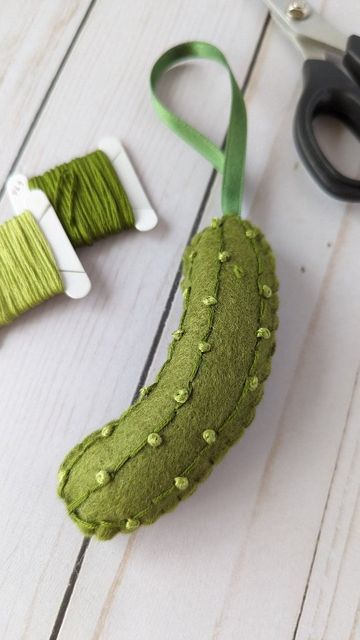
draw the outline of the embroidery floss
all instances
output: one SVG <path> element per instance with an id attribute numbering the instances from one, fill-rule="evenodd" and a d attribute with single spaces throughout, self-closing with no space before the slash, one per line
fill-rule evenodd
<path id="1" fill-rule="evenodd" d="M 58 166 L 48 171 L 43 175 L 31 178 L 29 182 L 30 188 L 38 188 L 44 191 L 57 214 L 69 238 L 74 246 L 90 245 L 97 239 L 134 227 L 135 221 L 133 212 L 126 193 L 119 180 L 112 164 L 104 152 L 98 150 L 83 157 L 74 159 L 69 162 Z"/>
<path id="2" fill-rule="evenodd" d="M 64 291 L 62 280 L 60 276 L 52 253 L 43 234 L 34 218 L 30 212 L 24 212 L 21 216 L 15 217 L 0 226 L 0 326 L 6 325 L 27 310 L 52 297 Z"/>
<path id="3" fill-rule="evenodd" d="M 42 175 L 32 178 L 29 182 L 30 189 L 42 189 L 54 208 L 73 246 L 89 245 L 98 239 L 114 233 L 118 233 L 135 225 L 134 214 L 126 193 L 117 176 L 112 164 L 105 153 L 99 150 L 58 166 Z M 46 300 L 64 291 L 63 282 L 51 249 L 34 216 L 29 211 L 24 213 L 0 225 L 0 326 L 7 324 L 26 311 Z"/>

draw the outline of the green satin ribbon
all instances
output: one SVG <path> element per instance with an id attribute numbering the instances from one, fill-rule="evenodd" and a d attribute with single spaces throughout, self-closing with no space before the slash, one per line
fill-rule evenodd
<path id="1" fill-rule="evenodd" d="M 194 41 L 178 45 L 168 50 L 157 60 L 152 69 L 150 77 L 150 82 L 153 106 L 161 119 L 172 130 L 194 148 L 210 162 L 216 170 L 223 174 L 221 203 L 223 215 L 240 213 L 243 193 L 247 126 L 246 110 L 243 96 L 224 54 L 215 46 L 205 42 Z M 210 140 L 171 111 L 161 102 L 156 93 L 156 89 L 159 78 L 172 66 L 189 58 L 201 58 L 213 60 L 223 65 L 227 70 L 229 74 L 232 95 L 230 117 L 225 148 L 224 152 Z"/>

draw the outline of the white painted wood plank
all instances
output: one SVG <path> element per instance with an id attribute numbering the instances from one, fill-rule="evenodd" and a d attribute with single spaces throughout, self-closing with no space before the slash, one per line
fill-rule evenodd
<path id="1" fill-rule="evenodd" d="M 252 428 L 195 495 L 149 528 L 138 531 L 126 544 L 123 539 L 91 544 L 60 635 L 63 640 L 72 637 L 113 640 L 121 633 L 130 640 L 201 638 L 248 640 L 291 640 L 295 630 L 350 403 L 359 359 L 358 345 L 354 339 L 360 319 L 360 284 L 353 279 L 357 268 L 360 233 L 358 205 L 348 206 L 334 201 L 320 191 L 299 163 L 292 140 L 291 122 L 299 90 L 300 58 L 273 26 L 264 42 L 247 97 L 249 112 L 249 143 L 246 204 L 253 220 L 265 230 L 277 254 L 281 289 L 281 306 L 277 353 L 264 399 Z M 322 5 L 325 14 L 349 32 L 359 15 L 359 9 L 347 3 L 347 11 L 340 11 L 339 3 L 330 0 Z M 171 331 L 177 326 L 181 305 L 181 296 L 177 297 L 149 376 L 150 382 L 163 360 Z M 345 589 L 339 597 L 334 624 L 341 628 L 341 603 L 352 588 L 355 603 L 359 582 L 351 571 L 344 572 Z M 218 213 L 219 188 L 217 184 L 202 223 Z M 344 617 L 344 625 L 354 624 L 354 606 Z M 356 554 L 356 540 L 351 542 L 352 554 Z"/>
<path id="2" fill-rule="evenodd" d="M 224 47 L 239 77 L 243 80 L 265 17 L 264 7 L 243 2 L 158 2 L 145 5 L 139 0 L 123 3 L 105 0 L 96 4 L 30 139 L 18 168 L 30 175 L 92 149 L 104 134 L 119 135 L 129 150 L 162 221 L 156 231 L 145 236 L 134 232 L 102 242 L 80 254 L 94 284 L 90 298 L 77 303 L 60 298 L 38 308 L 2 331 L 0 371 L 2 386 L 0 405 L 3 426 L 1 509 L 7 516 L 1 539 L 1 558 L 5 578 L 1 588 L 2 610 L 0 624 L 2 638 L 47 638 L 82 539 L 54 494 L 57 468 L 68 449 L 90 431 L 118 415 L 129 404 L 148 353 L 185 244 L 212 169 L 160 125 L 150 106 L 148 79 L 152 62 L 169 45 L 189 38 L 206 38 Z M 187 111 L 194 123 L 221 143 L 226 129 L 228 88 L 226 76 L 217 67 L 205 74 L 198 66 L 185 75 L 178 71 L 172 101 Z M 98 563 L 95 572 L 98 585 L 104 577 L 106 590 L 111 578 Z M 120 538 L 114 543 L 118 559 L 129 541 Z M 3 200 L 0 209 L 3 219 L 9 212 L 8 203 Z M 174 79 L 165 82 L 164 90 L 170 93 Z M 77 620 L 82 618 L 86 629 L 86 618 L 79 609 Z M 215 81 L 218 93 L 212 92 Z"/>
<path id="3" fill-rule="evenodd" d="M 88 8 L 91 0 L 54 0 L 50 3 L 45 0 L 17 0 L 13 2 L 1 2 L 0 39 L 1 44 L 0 67 L 0 136 L 2 152 L 0 156 L 0 185 L 3 182 L 12 164 L 37 111 Z"/>
<path id="4" fill-rule="evenodd" d="M 360 637 L 360 590 L 359 586 L 360 564 L 359 538 L 360 532 L 360 507 L 359 503 L 360 485 L 360 435 L 359 431 L 360 413 L 360 391 L 358 370 L 343 436 L 339 457 L 336 463 L 329 499 L 327 504 L 315 559 L 299 624 L 296 640 L 335 640 L 342 638 L 353 640 Z"/>
<path id="5" fill-rule="evenodd" d="M 308 332 L 300 353 L 295 372 L 288 390 L 260 482 L 252 516 L 249 525 L 247 543 L 239 550 L 234 566 L 221 613 L 217 621 L 217 637 L 245 638 L 256 622 L 258 638 L 290 638 L 295 625 L 311 563 L 338 449 L 345 422 L 359 356 L 354 346 L 352 335 L 359 321 L 360 308 L 356 299 L 360 292 L 356 290 L 354 300 L 349 294 L 348 276 L 356 263 L 359 229 L 350 223 L 340 228 L 333 255 L 327 269 L 319 298 L 313 312 Z M 344 308 L 350 314 L 343 337 L 341 326 Z M 261 618 L 256 617 L 256 610 L 261 610 Z M 271 618 L 272 622 L 271 633 L 268 627 Z M 357 220 L 353 214 L 351 221 Z M 241 624 L 241 634 L 237 635 Z"/>

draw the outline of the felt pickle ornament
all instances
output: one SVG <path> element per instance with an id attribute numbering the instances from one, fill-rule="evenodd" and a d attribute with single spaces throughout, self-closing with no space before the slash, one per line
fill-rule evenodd
<path id="1" fill-rule="evenodd" d="M 275 348 L 275 331 L 277 327 L 278 285 L 272 251 L 261 231 L 239 216 L 242 195 L 246 137 L 246 111 L 242 95 L 225 57 L 216 47 L 204 42 L 188 42 L 170 49 L 159 58 L 151 72 L 152 99 L 156 111 L 168 126 L 203 155 L 222 175 L 222 215 L 193 238 L 183 256 L 183 311 L 178 328 L 173 334 L 167 357 L 154 383 L 142 389 L 138 400 L 118 418 L 87 437 L 67 455 L 59 471 L 58 492 L 66 503 L 69 514 L 85 535 L 107 540 L 119 532 L 132 532 L 141 525 L 152 523 L 163 513 L 172 509 L 184 498 L 190 495 L 253 420 L 256 406 L 262 397 L 264 380 L 269 376 L 271 357 Z M 211 59 L 223 65 L 229 73 L 232 95 L 230 119 L 224 152 L 196 130 L 168 110 L 156 95 L 157 82 L 168 67 L 192 57 Z"/>

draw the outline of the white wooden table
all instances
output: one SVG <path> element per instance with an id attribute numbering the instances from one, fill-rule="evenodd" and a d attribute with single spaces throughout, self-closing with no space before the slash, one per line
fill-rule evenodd
<path id="1" fill-rule="evenodd" d="M 337 203 L 319 190 L 299 162 L 292 139 L 291 122 L 300 86 L 301 59 L 268 18 L 260 0 L 51 0 L 1 2 L 0 28 L 0 184 L 15 168 L 31 175 L 93 149 L 102 136 L 115 133 L 127 146 L 162 222 L 148 235 L 132 232 L 100 242 L 79 252 L 94 284 L 90 297 L 78 303 L 59 297 L 30 312 L 0 333 L 1 491 L 1 547 L 0 636 L 2 640 L 211 640 L 351 640 L 360 639 L 360 533 L 359 368 L 360 282 L 359 274 L 360 206 Z M 249 136 L 245 210 L 264 230 L 277 253 L 281 292 L 280 327 L 272 374 L 254 424 L 195 494 L 175 511 L 131 536 L 118 536 L 108 542 L 84 541 L 55 495 L 56 471 L 66 452 L 88 433 L 118 415 L 129 405 L 139 384 L 152 377 L 162 362 L 171 331 L 177 324 L 181 302 L 176 290 L 181 253 L 191 234 L 219 212 L 219 184 L 207 163 L 166 129 L 155 117 L 149 101 L 148 78 L 152 62 L 167 46 L 188 39 L 207 39 L 224 50 L 241 84 L 245 82 L 249 121 Z M 229 100 L 228 80 L 223 70 L 209 63 L 168 76 L 161 89 L 169 103 L 220 144 L 225 135 Z M 360 31 L 360 4 L 351 0 L 319 0 L 313 4 L 347 33 Z M 343 154 L 351 175 L 360 175 L 359 149 L 336 129 L 336 155 Z M 10 216 L 9 202 L 2 193 L 0 218 Z"/>

